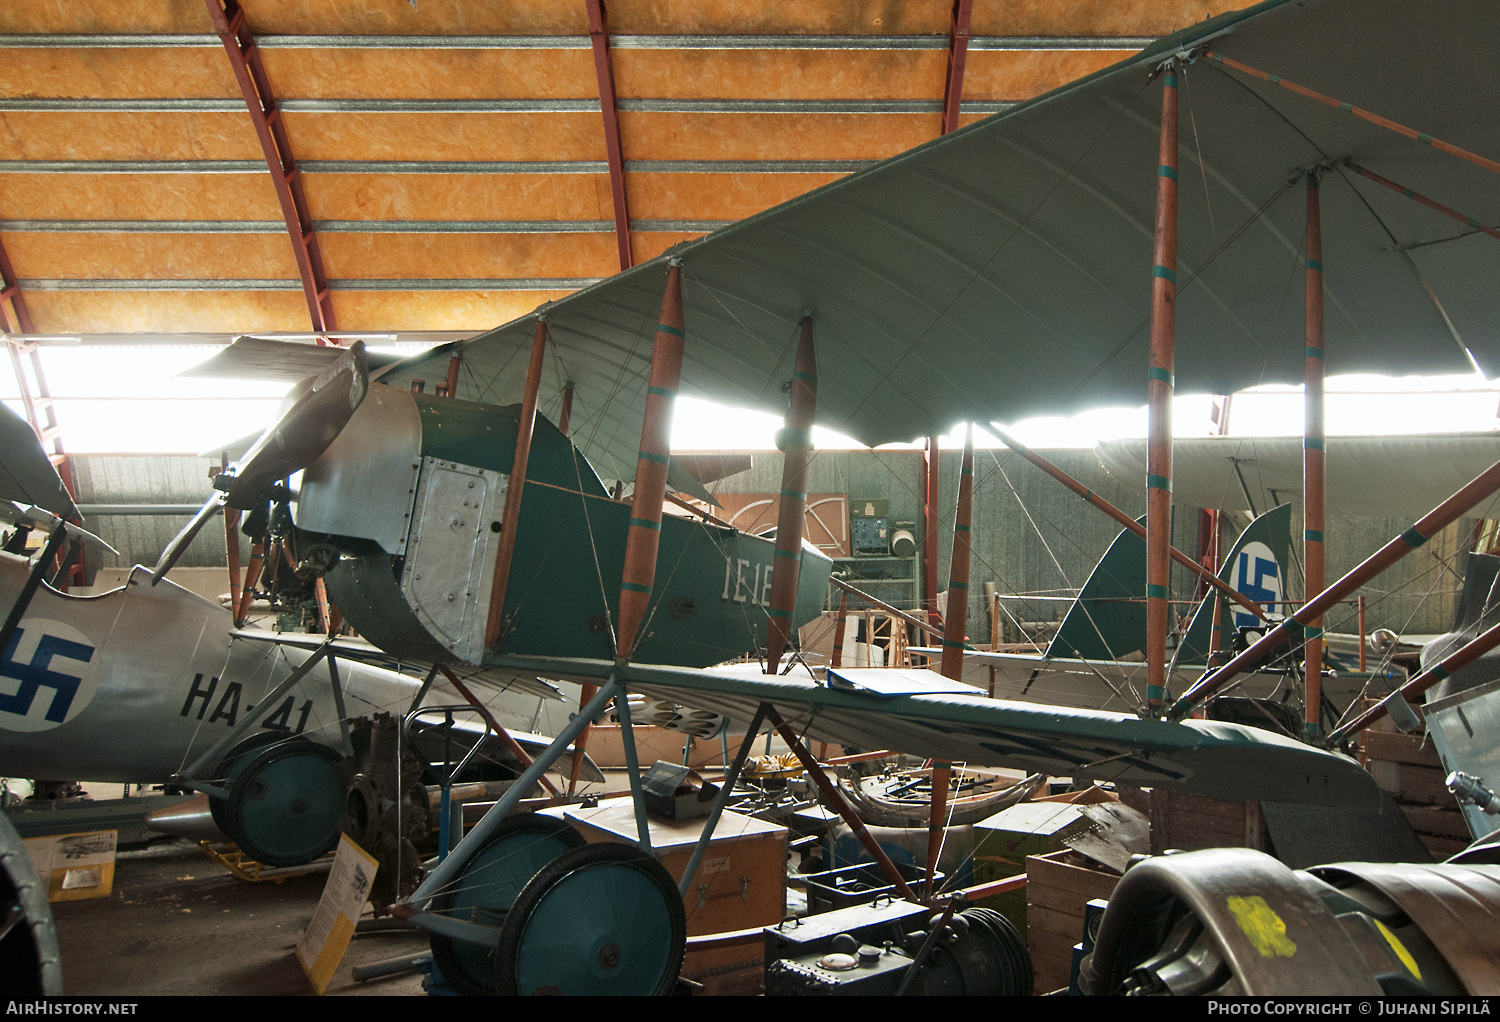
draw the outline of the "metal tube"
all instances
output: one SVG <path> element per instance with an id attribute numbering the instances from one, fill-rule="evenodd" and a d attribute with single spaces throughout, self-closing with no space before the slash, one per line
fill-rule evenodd
<path id="1" fill-rule="evenodd" d="M 523 769 L 532 765 L 534 761 L 525 750 L 493 716 L 490 711 L 452 672 L 446 665 L 438 664 L 436 666 L 454 688 L 481 716 L 489 727 L 522 765 Z M 554 796 L 561 795 L 560 791 L 543 775 L 539 782 Z"/>
<path id="2" fill-rule="evenodd" d="M 584 726 L 575 745 L 569 773 L 568 795 L 572 795 L 576 788 L 586 750 L 588 740 L 592 727 L 591 719 Z M 598 690 L 596 686 L 584 683 L 580 685 L 579 707 L 581 713 L 584 706 L 594 698 Z"/>
<path id="3" fill-rule="evenodd" d="M 8 655 L 10 641 L 16 631 L 48 568 L 67 535 L 66 524 L 60 523 L 53 531 L 33 565 L 23 586 L 4 623 L 0 628 L 0 657 Z"/>
<path id="4" fill-rule="evenodd" d="M 230 586 L 230 601 L 229 605 L 232 610 L 237 609 L 241 600 L 241 574 L 239 536 L 240 510 L 226 507 L 224 515 L 225 536 L 227 552 L 227 563 Z"/>
<path id="5" fill-rule="evenodd" d="M 842 649 L 844 642 L 846 630 L 846 617 L 848 609 L 848 591 L 842 591 L 835 625 L 833 647 L 830 658 L 829 666 L 836 669 L 842 667 Z"/>
<path id="6" fill-rule="evenodd" d="M 1497 462 L 1421 519 L 1410 529 L 1393 539 L 1313 600 L 1220 669 L 1206 674 L 1176 701 L 1166 719 L 1178 720 L 1188 712 L 1193 704 L 1211 695 L 1238 674 L 1257 664 L 1286 639 L 1290 622 L 1302 624 L 1324 613 L 1372 578 L 1427 541 L 1434 535 L 1500 488 L 1500 462 Z"/>
<path id="7" fill-rule="evenodd" d="M 768 607 L 766 673 L 776 675 L 791 630 L 797 594 L 805 521 L 808 465 L 812 450 L 811 435 L 817 395 L 817 371 L 812 318 L 805 314 L 800 321 L 800 338 L 794 366 L 789 407 L 778 443 L 784 453 L 784 461 L 770 602 Z"/>
<path id="8" fill-rule="evenodd" d="M 670 450 L 670 427 L 681 371 L 685 336 L 682 301 L 680 261 L 673 260 L 669 266 L 653 351 L 621 587 L 615 656 L 619 660 L 628 659 L 637 640 L 638 632 L 650 603 L 654 582 Z"/>
<path id="9" fill-rule="evenodd" d="M 1305 415 L 1304 448 L 1304 598 L 1312 599 L 1322 592 L 1325 584 L 1325 440 L 1323 276 L 1318 172 L 1310 171 L 1307 176 L 1306 211 L 1304 395 Z M 1316 736 L 1320 729 L 1323 619 L 1321 615 L 1309 621 L 1305 629 L 1304 726 L 1309 736 Z"/>
<path id="10" fill-rule="evenodd" d="M 265 711 L 269 711 L 288 691 L 302 680 L 330 651 L 332 639 L 330 638 L 321 645 L 282 682 L 260 700 L 258 707 L 262 712 L 249 712 L 217 742 L 212 745 L 177 776 L 191 782 L 209 763 L 216 763 L 220 755 L 252 727 Z"/>
<path id="11" fill-rule="evenodd" d="M 254 589 L 259 580 L 263 564 L 263 544 L 259 542 L 252 542 L 250 561 L 246 570 L 245 583 L 235 610 L 233 620 L 236 627 L 242 627 L 248 615 L 249 607 L 253 599 Z"/>
<path id="12" fill-rule="evenodd" d="M 1500 644 L 1500 625 L 1496 625 L 1475 638 L 1437 664 L 1421 672 L 1379 703 L 1329 735 L 1329 744 L 1337 744 L 1349 735 L 1365 728 L 1389 713 L 1388 704 L 1398 698 L 1408 701 L 1415 696 L 1423 694 L 1438 683 L 1491 649 Z"/>
<path id="13" fill-rule="evenodd" d="M 853 810 L 807 749 L 773 707 L 767 706 L 767 714 L 773 725 L 823 793 L 893 884 L 900 889 L 904 898 L 914 903 L 918 900 L 896 867 Z"/>
<path id="14" fill-rule="evenodd" d="M 831 576 L 830 582 L 845 593 L 854 595 L 866 601 L 887 614 L 919 629 L 925 633 L 929 633 L 934 630 L 931 624 L 876 598 L 841 579 Z M 841 615 L 847 607 L 847 600 L 842 600 L 841 605 Z M 835 642 L 841 642 L 843 636 L 839 635 Z"/>
<path id="15" fill-rule="evenodd" d="M 517 528 L 520 513 L 533 434 L 544 355 L 548 334 L 546 318 L 538 318 L 525 382 L 522 406 L 513 453 L 513 461 L 502 514 L 501 529 L 496 549 L 496 562 L 485 629 L 485 648 L 494 648 L 499 644 L 508 579 L 515 549 Z"/>
<path id="16" fill-rule="evenodd" d="M 622 687 L 612 674 L 608 681 L 547 747 L 473 827 L 448 857 L 433 870 L 418 888 L 404 901 L 408 911 L 417 910 L 413 920 L 431 930 L 420 911 L 434 895 L 443 889 L 452 881 L 459 870 L 521 800 L 524 794 L 555 761 L 585 726 L 601 713 L 610 700 L 620 693 Z"/>
<path id="17" fill-rule="evenodd" d="M 679 884 L 679 895 L 686 897 L 720 817 L 730 798 L 761 727 L 766 718 L 768 705 L 762 702 L 758 707 L 751 724 L 742 740 L 734 761 L 726 774 L 721 790 L 712 807 L 701 834 L 691 854 Z"/>
<path id="18" fill-rule="evenodd" d="M 923 591 L 924 606 L 931 617 L 937 617 L 937 553 L 939 468 L 940 455 L 939 436 L 929 436 L 923 456 L 924 472 L 924 490 L 923 513 L 924 526 Z"/>
<path id="19" fill-rule="evenodd" d="M 1178 82 L 1175 61 L 1164 70 L 1157 185 L 1156 228 L 1151 286 L 1152 290 L 1150 345 L 1147 378 L 1148 409 L 1146 601 L 1147 633 L 1145 655 L 1147 666 L 1147 701 L 1153 712 L 1162 705 L 1166 689 L 1166 645 L 1170 578 L 1172 442 L 1172 402 L 1174 389 L 1177 240 L 1177 133 Z"/>
<path id="20" fill-rule="evenodd" d="M 652 848 L 649 830 L 649 822 L 643 796 L 639 765 L 627 695 L 623 686 L 613 701 L 622 728 L 622 742 L 638 834 L 637 845 L 643 851 L 651 855 Z"/>
<path id="21" fill-rule="evenodd" d="M 962 459 L 951 557 L 947 612 L 944 617 L 944 634 L 940 673 L 949 679 L 961 680 L 963 672 L 964 637 L 966 633 L 970 574 L 974 452 L 972 424 L 968 430 Z M 951 781 L 951 763 L 934 761 L 932 768 L 925 889 L 926 896 L 932 898 L 937 863 L 944 838 L 948 791 Z"/>

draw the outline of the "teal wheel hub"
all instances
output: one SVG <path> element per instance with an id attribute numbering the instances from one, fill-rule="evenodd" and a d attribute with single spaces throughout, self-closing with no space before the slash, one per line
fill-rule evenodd
<path id="1" fill-rule="evenodd" d="M 685 951 L 686 921 L 682 899 L 670 875 L 655 859 L 631 845 L 605 843 L 589 845 L 559 857 L 534 877 L 516 899 L 502 927 L 496 952 L 496 987 L 500 994 L 635 995 L 665 995 L 674 989 Z"/>
<path id="2" fill-rule="evenodd" d="M 245 766 L 234 781 L 226 807 L 229 835 L 246 855 L 266 865 L 279 867 L 301 865 L 321 857 L 337 845 L 340 834 L 339 820 L 344 806 L 346 781 L 340 768 L 343 756 L 329 747 L 310 742 L 294 742 L 272 747 Z"/>
<path id="3" fill-rule="evenodd" d="M 508 817 L 466 863 L 447 889 L 433 899 L 427 911 L 483 925 L 500 926 L 515 900 L 528 882 L 554 859 L 585 844 L 583 837 L 568 823 L 551 817 L 528 814 Z M 434 959 L 445 980 L 461 993 L 472 995 L 495 994 L 495 948 L 431 932 L 430 944 Z"/>
<path id="4" fill-rule="evenodd" d="M 246 766 L 273 745 L 295 741 L 307 741 L 303 737 L 270 730 L 262 730 L 244 738 L 236 744 L 221 758 L 212 778 L 226 789 L 232 789 L 233 783 Z M 212 819 L 222 832 L 229 836 L 231 829 L 226 799 L 210 797 L 209 804 Z"/>

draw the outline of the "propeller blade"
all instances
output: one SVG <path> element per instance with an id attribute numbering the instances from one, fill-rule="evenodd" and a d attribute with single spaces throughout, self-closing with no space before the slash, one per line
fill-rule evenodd
<path id="1" fill-rule="evenodd" d="M 78 513 L 66 488 L 30 425 L 7 406 L 0 403 L 0 453 L 0 495 L 0 500 L 38 506 L 63 519 L 76 517 Z"/>
<path id="2" fill-rule="evenodd" d="M 177 561 L 198 533 L 211 518 L 221 510 L 225 502 L 224 494 L 214 492 L 193 518 L 174 538 L 165 549 L 152 572 L 150 583 L 154 587 Z"/>
<path id="3" fill-rule="evenodd" d="M 332 443 L 348 422 L 368 391 L 369 379 L 368 359 L 363 342 L 355 342 L 340 359 L 323 372 L 281 417 L 264 433 L 237 464 L 234 478 L 229 482 L 224 504 L 246 511 L 264 498 L 266 491 L 274 484 L 315 461 Z"/>

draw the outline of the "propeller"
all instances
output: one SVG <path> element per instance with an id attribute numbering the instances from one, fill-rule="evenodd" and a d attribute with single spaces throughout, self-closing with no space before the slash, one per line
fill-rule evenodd
<path id="1" fill-rule="evenodd" d="M 357 341 L 320 375 L 228 471 L 220 474 L 214 481 L 215 491 L 194 517 L 165 548 L 152 573 L 151 585 L 156 585 L 172 567 L 206 523 L 226 505 L 246 511 L 271 498 L 276 483 L 310 464 L 325 452 L 346 425 L 368 392 L 369 366 L 364 344 Z"/>

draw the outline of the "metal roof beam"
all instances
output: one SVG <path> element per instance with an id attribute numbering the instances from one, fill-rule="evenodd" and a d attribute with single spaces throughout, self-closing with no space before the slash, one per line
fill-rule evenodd
<path id="1" fill-rule="evenodd" d="M 760 49 L 876 51 L 887 50 L 940 50 L 950 48 L 950 37 L 939 35 L 894 36 L 834 34 L 784 35 L 746 34 L 613 35 L 610 46 L 620 49 L 670 50 L 677 49 Z M 257 40 L 262 49 L 415 49 L 468 50 L 590 49 L 592 40 L 582 36 L 364 35 L 265 35 Z M 218 45 L 219 39 L 210 34 L 75 34 L 37 33 L 0 35 L 0 48 L 204 48 Z M 969 47 L 986 50 L 1106 50 L 1141 49 L 1153 42 L 1154 37 L 1122 36 L 971 36 Z"/>
<path id="2" fill-rule="evenodd" d="M 614 221 L 601 220 L 539 221 L 317 220 L 312 223 L 318 233 L 449 234 L 540 234 L 605 233 L 615 230 Z M 285 225 L 278 221 L 219 220 L 18 220 L 0 222 L 0 231 L 39 233 L 70 233 L 127 234 L 150 233 L 179 234 L 275 234 L 284 231 Z M 658 220 L 631 220 L 631 230 L 650 232 L 709 232 L 736 221 L 728 220 Z"/>
<path id="3" fill-rule="evenodd" d="M 959 127 L 959 122 L 964 73 L 969 40 L 969 28 L 973 0 L 953 0 L 951 18 L 943 106 L 942 134 L 947 134 Z"/>
<path id="4" fill-rule="evenodd" d="M 614 86 L 606 16 L 602 0 L 585 0 L 599 96 L 599 107 L 602 117 L 621 270 L 629 269 L 633 264 L 629 218 L 624 176 L 625 172 L 620 141 L 617 99 Z"/>
<path id="5" fill-rule="evenodd" d="M 198 291 L 303 291 L 299 280 L 275 278 L 141 279 L 38 278 L 19 281 L 26 289 L 34 291 L 93 291 L 97 292 Z M 348 279 L 330 282 L 330 291 L 452 291 L 475 290 L 504 291 L 530 290 L 573 291 L 596 283 L 603 278 L 595 277 L 573 278 L 452 278 Z M 319 331 L 320 337 L 333 331 Z"/>
<path id="6" fill-rule="evenodd" d="M 34 327 L 22 293 L 21 288 L 2 242 L 0 242 L 0 329 L 12 334 L 21 333 L 34 333 Z"/>
<path id="7" fill-rule="evenodd" d="M 297 165 L 303 174 L 329 173 L 398 174 L 602 174 L 609 172 L 606 161 L 399 161 L 377 160 L 304 160 Z M 267 170 L 263 161 L 251 160 L 88 161 L 29 160 L 0 160 L 0 173 L 111 174 L 263 174 Z M 721 173 L 738 174 L 851 173 L 875 165 L 876 160 L 625 160 L 626 172 L 651 173 Z"/>
<path id="8" fill-rule="evenodd" d="M 261 61 L 257 45 L 238 0 L 204 0 L 229 59 L 262 148 L 285 219 L 306 298 L 314 330 L 337 330 L 331 298 L 311 217 L 277 103 Z"/>
<path id="9" fill-rule="evenodd" d="M 944 109 L 942 100 L 856 99 L 800 99 L 640 98 L 614 101 L 606 108 L 598 100 L 526 98 L 473 100 L 443 99 L 285 99 L 276 104 L 274 112 L 313 113 L 422 113 L 433 114 L 602 113 L 614 123 L 617 146 L 619 112 L 690 114 L 698 113 L 771 114 L 938 114 Z M 234 100 L 153 98 L 66 98 L 56 99 L 0 98 L 0 112 L 93 113 L 237 113 L 242 105 Z M 962 112 L 987 114 L 1005 111 L 1019 104 L 1015 101 L 978 100 L 962 103 Z"/>

